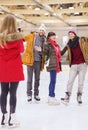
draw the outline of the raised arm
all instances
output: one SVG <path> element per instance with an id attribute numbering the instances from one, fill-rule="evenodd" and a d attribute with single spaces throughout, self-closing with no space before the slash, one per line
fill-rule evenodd
<path id="1" fill-rule="evenodd" d="M 63 49 L 62 51 L 61 49 L 61 55 L 64 55 L 67 50 L 67 46 L 66 45 Z"/>

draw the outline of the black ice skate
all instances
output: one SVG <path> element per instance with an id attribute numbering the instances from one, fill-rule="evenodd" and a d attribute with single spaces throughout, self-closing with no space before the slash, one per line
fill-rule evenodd
<path id="1" fill-rule="evenodd" d="M 20 125 L 19 121 L 16 119 L 16 117 L 15 113 L 12 113 L 9 118 L 8 124 L 8 128 L 13 128 L 21 126 Z"/>
<path id="2" fill-rule="evenodd" d="M 40 101 L 40 97 L 37 95 L 35 97 L 34 95 L 34 99 L 37 101 Z"/>
<path id="3" fill-rule="evenodd" d="M 82 93 L 77 93 L 77 100 L 78 104 L 82 104 L 82 98 L 81 100 Z"/>
<path id="4" fill-rule="evenodd" d="M 66 105 L 69 103 L 70 97 L 70 93 L 68 92 L 66 92 L 65 98 L 61 98 L 62 103 Z"/>
<path id="5" fill-rule="evenodd" d="M 30 102 L 32 101 L 32 96 L 28 96 L 28 97 L 27 101 Z"/>
<path id="6" fill-rule="evenodd" d="M 8 113 L 6 113 L 2 115 L 1 126 L 3 127 L 7 126 L 8 122 Z"/>

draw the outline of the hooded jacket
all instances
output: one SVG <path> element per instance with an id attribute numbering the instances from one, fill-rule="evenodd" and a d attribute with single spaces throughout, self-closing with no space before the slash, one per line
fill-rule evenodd
<path id="1" fill-rule="evenodd" d="M 13 34 L 8 34 L 6 37 L 6 45 L 4 45 L 3 49 L 1 46 L 0 49 L 0 82 L 17 82 L 21 80 L 24 80 L 24 76 L 23 71 L 22 62 L 20 53 L 24 51 L 23 46 L 23 38 L 21 34 L 19 33 L 11 33 Z M 3 36 L 4 35 L 0 34 L 0 41 L 2 41 Z"/>

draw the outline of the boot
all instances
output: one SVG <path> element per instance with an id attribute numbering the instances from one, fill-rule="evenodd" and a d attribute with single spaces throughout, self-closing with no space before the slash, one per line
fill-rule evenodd
<path id="1" fill-rule="evenodd" d="M 37 95 L 35 97 L 34 95 L 34 99 L 37 101 L 40 101 L 40 97 Z"/>
<path id="2" fill-rule="evenodd" d="M 51 105 L 60 105 L 60 102 L 54 97 L 49 97 L 48 100 L 48 104 Z"/>
<path id="3" fill-rule="evenodd" d="M 12 113 L 9 118 L 9 123 L 8 121 L 9 128 L 14 128 L 19 126 L 21 124 L 17 121 L 15 113 Z"/>
<path id="4" fill-rule="evenodd" d="M 69 103 L 71 93 L 70 92 L 66 92 L 65 98 L 61 98 L 61 101 L 64 103 Z"/>
<path id="5" fill-rule="evenodd" d="M 1 124 L 3 127 L 7 125 L 8 123 L 8 113 L 6 113 L 2 115 L 2 119 Z"/>
<path id="6" fill-rule="evenodd" d="M 77 93 L 77 100 L 78 104 L 82 104 L 82 98 L 81 100 L 82 93 Z"/>
<path id="7" fill-rule="evenodd" d="M 28 97 L 27 101 L 30 102 L 32 101 L 32 96 L 28 96 Z"/>

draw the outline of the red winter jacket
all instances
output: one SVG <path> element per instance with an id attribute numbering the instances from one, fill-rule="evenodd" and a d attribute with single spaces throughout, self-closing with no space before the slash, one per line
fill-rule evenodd
<path id="1" fill-rule="evenodd" d="M 22 65 L 21 56 L 20 54 L 23 47 L 23 40 L 18 38 L 18 40 L 15 39 L 15 41 L 11 41 L 7 42 L 7 45 L 3 48 L 0 47 L 0 82 L 18 82 L 22 80 L 24 80 L 23 68 Z"/>

